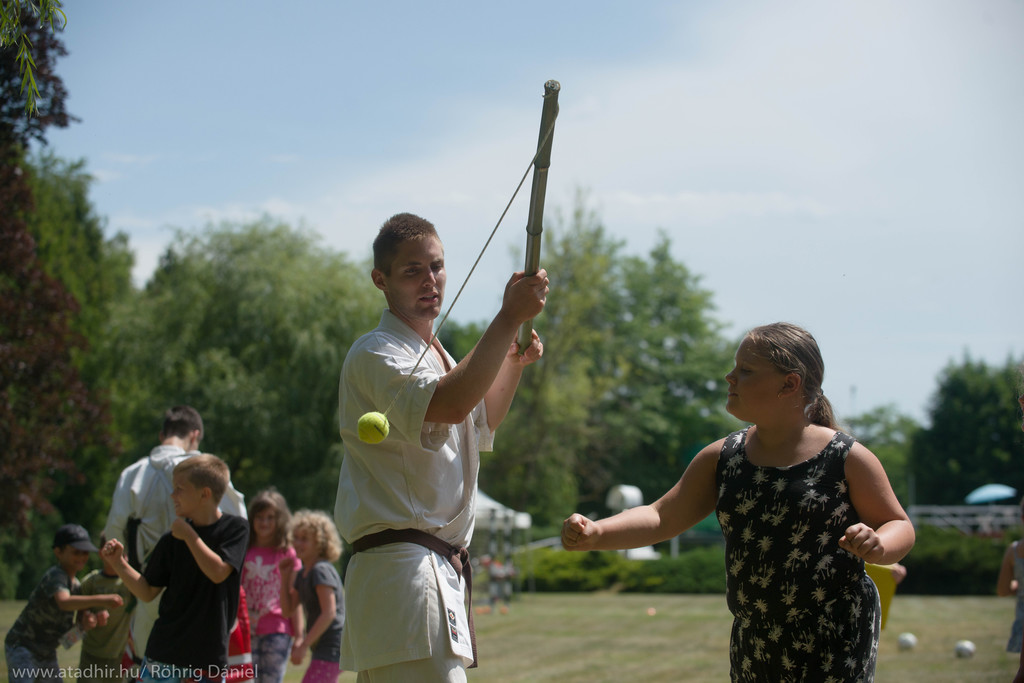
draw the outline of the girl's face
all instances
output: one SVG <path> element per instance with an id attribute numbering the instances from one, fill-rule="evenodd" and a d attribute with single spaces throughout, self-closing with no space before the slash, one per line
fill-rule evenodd
<path id="1" fill-rule="evenodd" d="M 738 348 L 735 357 L 735 366 L 725 377 L 728 383 L 727 411 L 735 417 L 748 422 L 755 422 L 760 409 L 778 399 L 779 393 L 786 383 L 786 376 L 767 360 L 756 354 L 757 349 L 749 339 L 745 339 Z"/>
<path id="2" fill-rule="evenodd" d="M 300 527 L 293 530 L 293 546 L 299 559 L 302 561 L 304 566 L 312 566 L 318 558 L 318 550 L 316 539 L 313 533 L 309 529 Z"/>
<path id="3" fill-rule="evenodd" d="M 257 545 L 262 546 L 268 546 L 273 544 L 275 533 L 277 529 L 277 515 L 275 509 L 267 507 L 263 509 L 253 518 L 252 523 Z"/>

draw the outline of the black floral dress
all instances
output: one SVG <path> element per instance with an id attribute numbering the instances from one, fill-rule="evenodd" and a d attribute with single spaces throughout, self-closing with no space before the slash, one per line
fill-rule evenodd
<path id="1" fill-rule="evenodd" d="M 860 521 L 850 501 L 845 474 L 845 460 L 855 439 L 838 431 L 821 453 L 793 467 L 781 468 L 753 466 L 747 459 L 745 448 L 747 429 L 730 434 L 723 447 L 717 467 L 718 499 L 716 513 L 726 540 L 727 600 L 734 618 L 730 647 L 731 678 L 735 682 L 872 682 L 877 654 L 880 612 L 878 592 L 864 570 L 863 561 L 837 545 L 847 527 Z"/>

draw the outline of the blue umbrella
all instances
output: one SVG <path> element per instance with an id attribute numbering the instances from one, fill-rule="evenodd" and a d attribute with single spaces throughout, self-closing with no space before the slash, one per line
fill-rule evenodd
<path id="1" fill-rule="evenodd" d="M 1001 484 L 986 484 L 970 492 L 965 498 L 965 502 L 969 504 L 979 504 L 990 503 L 1015 498 L 1018 492 L 1015 488 Z"/>

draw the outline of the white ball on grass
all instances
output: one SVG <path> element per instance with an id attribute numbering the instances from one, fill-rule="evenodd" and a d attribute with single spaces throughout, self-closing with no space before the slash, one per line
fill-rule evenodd
<path id="1" fill-rule="evenodd" d="M 968 640 L 960 640 L 955 645 L 955 653 L 958 658 L 972 658 L 976 651 L 976 647 L 974 643 Z"/>
<path id="2" fill-rule="evenodd" d="M 912 633 L 906 632 L 900 634 L 898 637 L 898 646 L 900 650 L 911 650 L 915 648 L 918 642 L 916 636 Z"/>

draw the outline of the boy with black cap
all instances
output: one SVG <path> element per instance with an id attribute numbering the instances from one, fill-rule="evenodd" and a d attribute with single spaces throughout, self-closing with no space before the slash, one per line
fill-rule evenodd
<path id="1" fill-rule="evenodd" d="M 85 631 L 105 622 L 107 614 L 104 608 L 114 608 L 123 605 L 121 596 L 114 594 L 80 595 L 80 585 L 76 575 L 85 567 L 90 552 L 98 552 L 85 529 L 77 524 L 65 524 L 57 530 L 52 545 L 58 564 L 49 568 L 31 594 L 28 602 L 5 638 L 5 649 L 9 679 L 13 683 L 61 681 L 56 649 L 61 640 L 75 625 L 75 612 L 78 611 L 78 624 Z M 100 608 L 99 614 L 88 610 Z"/>

